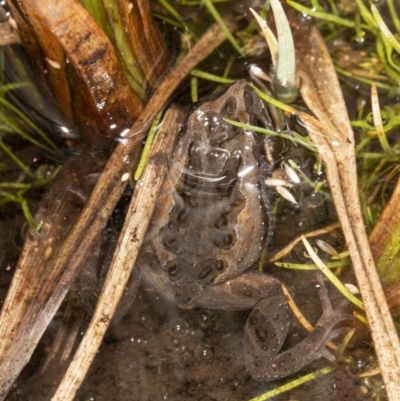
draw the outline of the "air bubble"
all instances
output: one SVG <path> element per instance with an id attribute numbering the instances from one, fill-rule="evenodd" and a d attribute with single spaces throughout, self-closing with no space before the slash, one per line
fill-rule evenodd
<path id="1" fill-rule="evenodd" d="M 203 329 L 207 329 L 211 327 L 213 323 L 213 313 L 210 311 L 205 311 L 201 313 L 199 320 L 200 327 Z"/>
<path id="2" fill-rule="evenodd" d="M 169 323 L 169 330 L 170 334 L 174 337 L 181 337 L 185 336 L 188 332 L 189 330 L 189 326 L 187 322 L 185 320 L 181 319 L 175 319 Z"/>
<path id="3" fill-rule="evenodd" d="M 214 355 L 214 351 L 212 347 L 210 345 L 206 344 L 199 344 L 198 348 L 197 346 L 195 352 L 196 357 L 203 360 L 207 360 L 207 361 L 212 359 Z"/>

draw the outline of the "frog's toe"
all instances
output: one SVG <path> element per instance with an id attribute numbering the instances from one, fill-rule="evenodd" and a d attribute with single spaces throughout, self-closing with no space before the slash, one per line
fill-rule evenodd
<path id="1" fill-rule="evenodd" d="M 331 332 L 333 327 L 339 323 L 346 320 L 354 320 L 354 316 L 350 314 L 343 311 L 348 305 L 348 300 L 342 302 L 337 306 L 333 312 L 333 310 L 328 313 L 323 313 L 320 318 L 316 325 L 316 326 L 323 327 L 327 330 Z"/>
<path id="2" fill-rule="evenodd" d="M 349 331 L 349 328 L 347 327 L 342 327 L 330 331 L 327 341 L 330 341 L 339 336 L 345 334 Z"/>
<path id="3" fill-rule="evenodd" d="M 328 293 L 321 273 L 318 272 L 316 275 L 319 286 L 318 287 L 318 291 L 321 304 L 322 308 L 322 314 L 319 322 L 325 322 L 324 326 L 328 324 L 332 327 L 341 321 L 355 318 L 351 315 L 343 312 L 350 302 L 346 299 L 342 300 L 336 308 L 335 306 L 335 311 L 332 307 Z"/>
<path id="4" fill-rule="evenodd" d="M 344 327 L 336 329 L 332 330 L 331 329 L 326 339 L 326 341 L 324 345 L 319 351 L 320 358 L 321 357 L 323 357 L 331 362 L 335 362 L 337 358 L 336 357 L 336 356 L 327 349 L 326 346 L 327 343 L 337 337 L 348 332 L 348 328 Z"/>
<path id="5" fill-rule="evenodd" d="M 322 348 L 319 353 L 320 357 L 322 357 L 333 363 L 336 362 L 336 356 L 327 349 L 326 348 Z"/>

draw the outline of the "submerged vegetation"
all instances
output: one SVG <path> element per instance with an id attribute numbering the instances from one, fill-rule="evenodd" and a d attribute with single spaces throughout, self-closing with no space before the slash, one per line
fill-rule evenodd
<path id="1" fill-rule="evenodd" d="M 31 91 L 32 96 L 40 100 L 40 96 L 35 87 L 33 82 L 8 83 L 5 78 L 4 63 L 5 57 L 16 58 L 11 49 L 5 50 L 0 47 L 0 152 L 1 156 L 0 171 L 0 206 L 10 202 L 14 202 L 20 205 L 31 230 L 39 230 L 43 222 L 34 222 L 26 195 L 29 190 L 46 186 L 52 181 L 59 171 L 59 167 L 45 164 L 38 165 L 35 160 L 27 162 L 18 157 L 18 150 L 29 144 L 48 153 L 58 152 L 58 148 L 49 137 L 21 107 L 16 101 L 17 97 L 11 94 L 22 88 Z M 14 68 L 18 67 L 17 63 Z"/>

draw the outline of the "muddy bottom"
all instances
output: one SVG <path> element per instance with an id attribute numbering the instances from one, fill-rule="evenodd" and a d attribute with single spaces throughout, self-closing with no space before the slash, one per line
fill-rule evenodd
<path id="1" fill-rule="evenodd" d="M 137 299 L 126 316 L 112 325 L 83 385 L 74 399 L 78 401 L 132 401 L 173 400 L 200 401 L 223 400 L 260 401 L 266 398 L 255 398 L 296 378 L 330 365 L 322 358 L 291 377 L 271 382 L 260 382 L 253 379 L 244 368 L 242 349 L 242 334 L 248 312 L 231 312 L 200 309 L 184 311 L 164 301 L 151 288 L 142 288 Z M 350 373 L 344 364 L 337 363 L 336 370 L 289 392 L 269 399 L 276 400 L 322 400 L 326 401 L 363 400 L 367 401 L 374 399 L 363 382 Z M 51 399 L 60 380 L 60 372 L 52 369 L 43 375 L 41 371 L 55 334 L 54 323 L 46 333 L 32 359 L 7 398 L 8 401 L 46 401 Z M 298 294 L 308 302 L 303 303 L 308 318 L 314 323 L 318 318 L 320 312 L 315 307 L 315 296 L 303 285 Z M 291 331 L 284 347 L 289 347 L 304 337 L 305 331 L 293 319 Z M 360 370 L 364 371 L 365 367 L 360 366 Z M 79 333 L 83 335 L 84 329 Z"/>
<path id="2" fill-rule="evenodd" d="M 242 351 L 242 335 L 247 312 L 228 312 L 199 309 L 190 311 L 183 311 L 176 307 L 167 303 L 150 289 L 143 289 L 129 314 L 111 328 L 107 338 L 93 364 L 88 377 L 78 394 L 77 400 L 109 401 L 154 400 L 191 400 L 195 401 L 220 400 L 249 400 L 286 382 L 291 378 L 268 383 L 259 382 L 251 378 L 244 367 Z M 291 393 L 292 399 L 356 400 L 366 400 L 370 399 L 361 391 L 360 383 L 344 372 L 339 365 L 338 370 L 311 383 Z M 288 341 L 295 342 L 305 333 L 295 324 Z M 321 360 L 311 365 L 296 376 L 313 371 L 328 364 Z M 273 399 L 288 399 L 288 394 Z"/>
<path id="3" fill-rule="evenodd" d="M 112 324 L 100 350 L 92 365 L 87 378 L 76 396 L 76 401 L 116 401 L 187 400 L 191 401 L 230 400 L 250 401 L 256 397 L 306 374 L 331 365 L 324 359 L 315 362 L 291 377 L 271 382 L 260 382 L 253 379 L 246 370 L 243 359 L 242 339 L 245 322 L 250 311 L 234 312 L 199 309 L 185 311 L 167 302 L 151 288 L 142 287 L 140 293 L 126 315 L 118 322 Z M 42 339 L 41 343 L 7 400 L 11 401 L 46 401 L 51 399 L 61 379 L 64 368 L 41 371 L 58 330 L 61 311 Z M 349 365 L 337 363 L 334 371 L 292 391 L 271 399 L 276 400 L 373 400 L 363 382 L 348 372 Z M 266 269 L 266 273 L 279 278 L 289 289 L 296 302 L 311 323 L 315 324 L 322 313 L 320 301 L 315 286 L 315 272 L 298 272 L 269 265 Z M 278 249 L 298 234 L 299 226 L 311 230 L 318 228 L 330 217 L 331 211 L 323 205 L 313 210 L 313 219 L 305 207 L 296 209 L 290 206 L 282 210 L 282 217 L 278 218 L 272 243 Z M 362 344 L 352 341 L 361 357 L 353 356 L 361 373 L 376 367 L 367 339 L 361 341 L 367 346 L 363 352 Z M 291 328 L 284 348 L 289 348 L 307 335 L 305 329 L 292 317 Z M 328 284 L 329 296 L 334 308 L 342 301 L 342 297 Z M 300 244 L 287 258 L 297 261 L 303 257 L 303 248 Z M 325 239 L 331 244 L 340 243 L 342 237 L 333 235 Z M 85 328 L 79 330 L 78 341 L 82 338 Z M 86 326 L 91 318 L 86 314 Z M 7 277 L 9 281 L 12 272 L 8 272 Z M 6 282 L 3 287 L 5 293 L 7 286 Z M 366 365 L 371 360 L 371 367 Z"/>

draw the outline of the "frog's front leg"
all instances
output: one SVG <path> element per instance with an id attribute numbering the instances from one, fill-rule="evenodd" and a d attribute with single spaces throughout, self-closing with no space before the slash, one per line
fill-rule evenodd
<path id="1" fill-rule="evenodd" d="M 304 340 L 283 352 L 279 353 L 285 338 L 279 335 L 280 323 L 276 324 L 280 313 L 275 311 L 281 309 L 282 298 L 277 296 L 270 298 L 263 299 L 254 307 L 249 316 L 246 323 L 243 343 L 244 355 L 246 367 L 255 379 L 268 381 L 285 377 L 296 372 L 313 361 L 323 357 L 332 361 L 336 359 L 326 348 L 326 343 L 343 331 L 342 329 L 332 330 L 339 321 L 349 319 L 349 315 L 343 314 L 340 307 L 337 311 L 333 311 L 322 277 L 318 273 L 319 293 L 323 309 L 322 315 L 313 329 Z"/>

